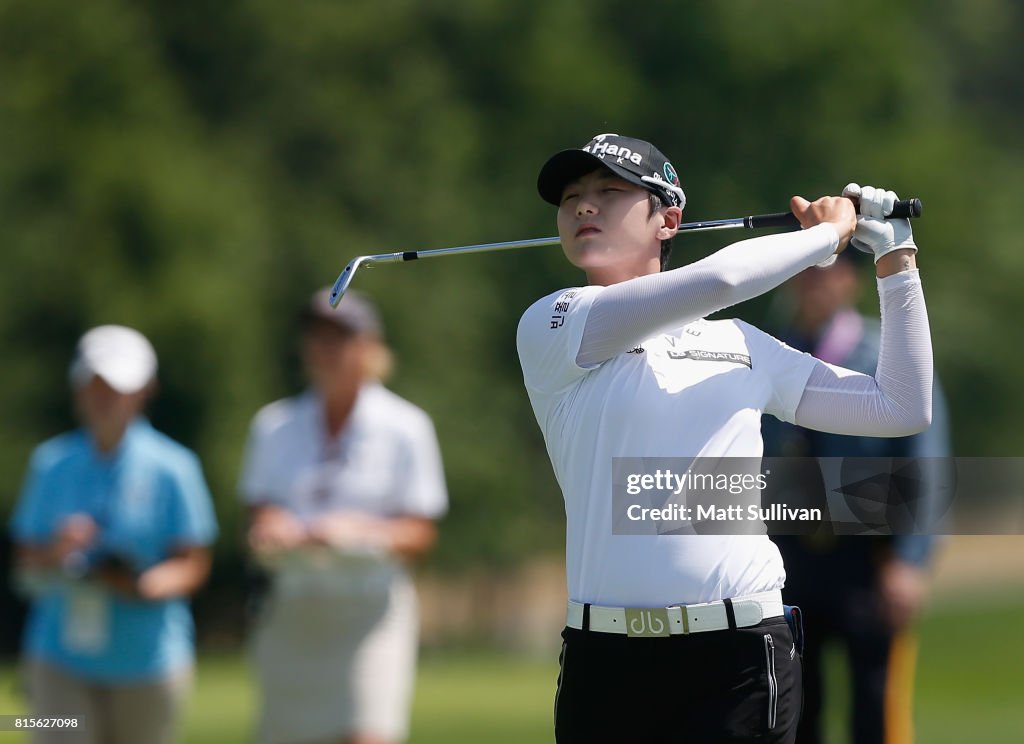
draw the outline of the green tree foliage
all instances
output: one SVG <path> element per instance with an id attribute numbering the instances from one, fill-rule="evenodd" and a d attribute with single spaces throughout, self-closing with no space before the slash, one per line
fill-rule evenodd
<path id="1" fill-rule="evenodd" d="M 65 374 L 74 339 L 92 324 L 120 321 L 150 335 L 160 353 L 162 392 L 151 413 L 157 425 L 201 452 L 225 528 L 224 552 L 236 555 L 239 516 L 234 487 L 248 421 L 262 403 L 299 390 L 293 323 L 297 307 L 313 288 L 330 282 L 353 255 L 551 235 L 555 216 L 534 194 L 535 172 L 548 153 L 615 130 L 654 140 L 675 160 L 690 197 L 687 218 L 710 218 L 784 209 L 790 195 L 834 192 L 850 180 L 884 184 L 926 200 L 926 216 L 917 227 L 940 367 L 952 404 L 962 454 L 1015 454 L 1024 446 L 1014 388 L 1024 352 L 1005 343 L 1004 320 L 1017 316 L 1023 253 L 1017 249 L 1014 200 L 1021 191 L 1021 156 L 1012 149 L 1020 111 L 1020 5 L 1009 0 L 930 4 L 792 2 L 632 3 L 615 0 L 411 2 L 255 2 L 6 0 L 0 4 L 0 308 L 0 512 L 13 504 L 30 447 L 71 424 Z M 399 363 L 393 387 L 432 413 L 442 441 L 453 504 L 437 560 L 446 566 L 506 562 L 561 545 L 561 501 L 522 385 L 513 343 L 520 311 L 544 293 L 582 281 L 554 248 L 382 267 L 359 275 L 357 285 L 379 302 Z M 676 264 L 706 254 L 725 242 L 721 236 L 679 239 Z M 764 307 L 756 303 L 740 311 L 753 317 Z"/>

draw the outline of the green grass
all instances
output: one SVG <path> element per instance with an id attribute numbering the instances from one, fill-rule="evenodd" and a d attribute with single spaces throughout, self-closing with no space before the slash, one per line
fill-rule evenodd
<path id="1" fill-rule="evenodd" d="M 921 624 L 918 666 L 915 673 L 914 726 L 919 742 L 975 742 L 989 744 L 1016 744 L 1024 740 L 1024 709 L 1019 702 L 1024 696 L 1024 639 L 1020 638 L 1020 629 L 1024 621 L 1024 605 L 1019 597 L 1014 604 L 995 604 L 990 600 L 971 606 L 940 609 L 926 616 Z M 847 729 L 850 704 L 845 676 L 847 660 L 838 649 L 829 649 L 825 664 L 827 698 L 825 722 L 826 740 L 830 744 L 846 744 L 849 740 Z"/>
<path id="2" fill-rule="evenodd" d="M 935 609 L 922 621 L 916 709 L 918 741 L 923 743 L 961 741 L 1014 744 L 1024 739 L 1024 641 L 1018 637 L 1024 622 L 1024 600 L 1014 604 Z M 479 742 L 523 744 L 552 741 L 552 702 L 557 669 L 554 658 L 540 661 L 490 652 L 429 655 L 421 662 L 413 718 L 412 744 Z M 247 742 L 256 705 L 245 665 L 239 656 L 203 656 L 186 725 L 185 744 L 220 744 L 224 742 Z M 16 689 L 14 670 L 8 665 L 0 668 L 0 713 L 25 712 L 25 706 Z M 846 742 L 839 716 L 845 706 L 839 675 L 841 660 L 836 657 L 832 680 L 838 685 L 829 710 L 830 743 Z M 0 744 L 19 744 L 25 740 L 17 733 L 0 733 Z"/>
<path id="3" fill-rule="evenodd" d="M 413 714 L 411 744 L 432 744 L 487 741 L 496 744 L 552 741 L 552 709 L 557 671 L 556 660 L 523 659 L 494 653 L 450 654 L 430 655 L 421 662 Z M 184 744 L 232 744 L 250 741 L 256 705 L 246 664 L 237 654 L 201 657 L 186 723 Z M 10 665 L 0 666 L 0 713 L 25 713 L 27 708 L 17 688 L 17 671 Z M 0 734 L 0 744 L 21 744 L 28 739 L 14 732 Z"/>
<path id="4" fill-rule="evenodd" d="M 990 744 L 1017 744 L 1024 741 L 1024 641 L 1020 634 L 1024 622 L 1024 605 L 1019 597 L 1016 603 L 998 604 L 988 600 L 975 605 L 932 610 L 919 626 L 919 654 L 916 678 L 914 720 L 918 742 L 970 742 Z M 827 697 L 826 728 L 829 744 L 848 743 L 847 720 L 850 706 L 845 678 L 846 660 L 837 649 L 827 654 L 826 671 L 826 690 L 832 694 Z"/>
<path id="5" fill-rule="evenodd" d="M 916 718 L 921 742 L 951 741 L 1001 743 L 1024 742 L 1024 638 L 1020 635 L 1024 625 L 1024 603 L 1019 595 L 1015 604 L 962 609 L 933 616 L 923 627 L 918 673 Z"/>

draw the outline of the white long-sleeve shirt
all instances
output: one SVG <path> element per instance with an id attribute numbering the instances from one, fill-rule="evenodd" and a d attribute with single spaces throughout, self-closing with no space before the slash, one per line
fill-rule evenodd
<path id="1" fill-rule="evenodd" d="M 686 267 L 605 287 L 589 286 L 558 291 L 534 303 L 520 319 L 517 341 L 526 387 L 564 497 L 567 517 L 567 576 L 570 599 L 611 606 L 646 607 L 707 601 L 781 588 L 785 575 L 777 549 L 765 535 L 615 535 L 612 526 L 612 459 L 623 457 L 760 457 L 763 450 L 759 424 L 762 411 L 804 426 L 840 433 L 900 437 L 926 428 L 930 414 L 932 363 L 927 316 L 917 270 L 879 279 L 883 334 L 879 365 L 874 377 L 835 367 L 793 349 L 742 321 L 705 321 L 704 316 L 763 293 L 834 252 L 839 239 L 831 225 L 823 224 L 806 230 L 745 240 Z"/>

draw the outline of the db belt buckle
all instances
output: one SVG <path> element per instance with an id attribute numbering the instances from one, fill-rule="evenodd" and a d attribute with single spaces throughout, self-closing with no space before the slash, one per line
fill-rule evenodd
<path id="1" fill-rule="evenodd" d="M 783 616 L 783 604 L 780 590 L 771 591 L 704 603 L 656 608 L 625 608 L 588 605 L 570 600 L 568 604 L 566 625 L 571 628 L 607 633 L 625 634 L 631 637 L 660 637 L 754 626 L 767 618 Z M 589 624 L 584 629 L 584 618 L 589 614 Z"/>

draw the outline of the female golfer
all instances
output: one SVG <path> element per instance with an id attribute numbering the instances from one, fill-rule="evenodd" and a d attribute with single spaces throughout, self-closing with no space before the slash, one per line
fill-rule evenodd
<path id="1" fill-rule="evenodd" d="M 901 436 L 921 431 L 929 425 L 932 376 L 929 330 L 909 221 L 882 219 L 896 201 L 893 192 L 850 184 L 842 197 L 792 198 L 791 208 L 804 230 L 741 241 L 688 266 L 665 272 L 671 241 L 686 201 L 673 165 L 651 143 L 611 134 L 597 136 L 581 149 L 558 152 L 542 167 L 537 184 L 542 198 L 558 207 L 559 236 L 567 259 L 586 273 L 588 285 L 556 291 L 528 307 L 519 324 L 517 342 L 525 384 L 565 500 L 569 602 L 555 706 L 556 739 L 561 743 L 605 741 L 792 742 L 801 704 L 800 659 L 780 600 L 785 574 L 778 550 L 766 535 L 613 534 L 613 458 L 760 458 L 762 412 L 811 428 L 856 435 Z M 759 295 L 844 248 L 851 241 L 875 256 L 883 326 L 881 357 L 874 377 L 834 366 L 794 350 L 741 320 L 704 321 L 706 315 Z M 860 219 L 852 199 L 860 197 Z"/>

